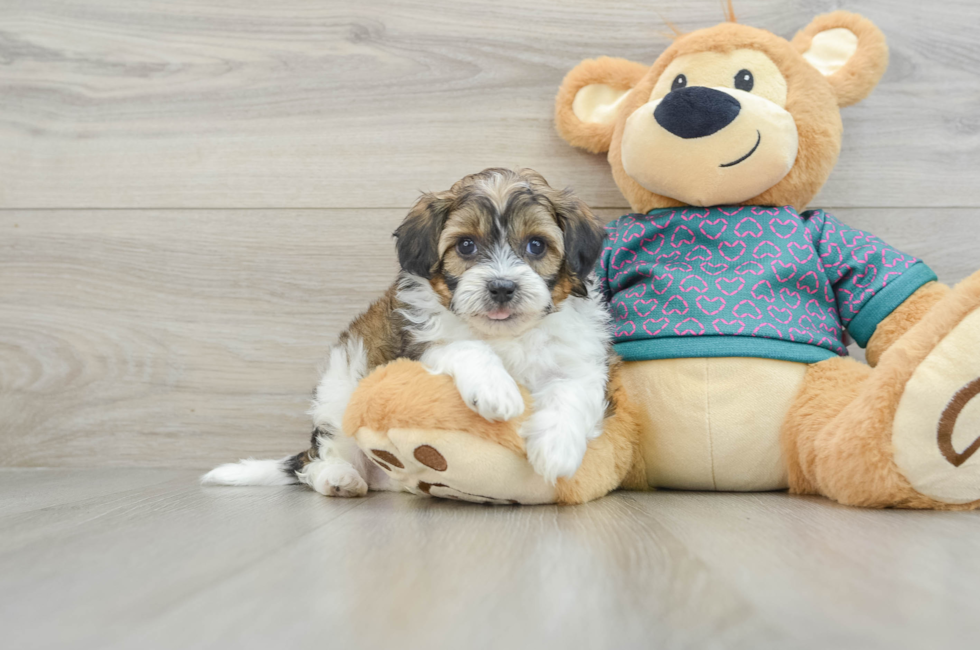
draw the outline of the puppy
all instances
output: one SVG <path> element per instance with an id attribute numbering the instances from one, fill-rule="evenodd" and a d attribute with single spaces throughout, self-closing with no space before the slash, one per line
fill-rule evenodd
<path id="1" fill-rule="evenodd" d="M 536 171 L 492 168 L 463 178 L 445 192 L 423 194 L 395 233 L 401 270 L 394 285 L 349 326 L 330 351 L 327 367 L 315 391 L 312 409 L 313 430 L 310 450 L 282 460 L 247 460 L 220 466 L 203 477 L 205 483 L 235 485 L 304 483 L 324 495 L 349 497 L 392 488 L 385 473 L 366 458 L 340 428 L 345 408 L 359 381 L 377 367 L 400 357 L 419 361 L 432 372 L 451 375 L 466 405 L 488 420 L 508 420 L 524 412 L 519 383 L 533 396 L 534 412 L 520 429 L 532 467 L 549 482 L 574 475 L 582 461 L 588 441 L 600 435 L 608 402 L 606 392 L 612 353 L 608 313 L 590 276 L 605 241 L 605 229 L 585 205 L 568 190 L 554 191 Z"/>

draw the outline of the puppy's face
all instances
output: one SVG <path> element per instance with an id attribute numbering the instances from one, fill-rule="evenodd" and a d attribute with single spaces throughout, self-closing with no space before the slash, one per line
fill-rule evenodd
<path id="1" fill-rule="evenodd" d="M 529 329 L 570 295 L 586 295 L 585 281 L 600 254 L 605 232 L 586 206 L 569 192 L 554 191 L 536 171 L 491 169 L 463 178 L 447 192 L 423 196 L 396 232 L 400 262 L 404 270 L 427 278 L 445 306 L 468 322 L 472 328 L 488 336 L 513 336 Z"/>

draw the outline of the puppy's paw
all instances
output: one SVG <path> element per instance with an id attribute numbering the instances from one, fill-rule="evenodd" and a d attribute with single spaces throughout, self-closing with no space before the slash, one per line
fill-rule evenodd
<path id="1" fill-rule="evenodd" d="M 520 433 L 525 439 L 526 452 L 529 461 L 537 473 L 553 485 L 559 478 L 569 478 L 573 476 L 582 463 L 587 447 L 587 438 L 575 431 L 564 427 L 552 426 L 536 426 L 532 419 L 528 427 Z"/>
<path id="2" fill-rule="evenodd" d="M 489 421 L 504 421 L 509 420 L 523 413 L 525 407 L 522 395 L 514 379 L 503 370 L 483 369 L 475 370 L 462 377 L 458 375 L 455 379 L 458 390 L 467 406 Z"/>
<path id="3" fill-rule="evenodd" d="M 309 478 L 310 484 L 317 492 L 326 496 L 343 497 L 362 497 L 368 492 L 368 485 L 353 466 L 345 462 L 316 461 L 307 466 L 306 473 Z"/>

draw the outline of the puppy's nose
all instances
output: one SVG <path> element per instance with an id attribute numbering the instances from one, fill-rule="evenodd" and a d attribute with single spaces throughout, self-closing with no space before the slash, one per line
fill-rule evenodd
<path id="1" fill-rule="evenodd" d="M 510 301 L 513 297 L 517 286 L 514 281 L 503 279 L 495 279 L 488 282 L 488 290 L 495 303 L 504 304 Z"/>
<path id="2" fill-rule="evenodd" d="M 738 100 L 725 92 L 705 87 L 691 86 L 670 92 L 663 98 L 654 111 L 655 120 L 669 132 L 679 137 L 687 139 L 709 136 L 719 131 L 735 120 L 739 113 L 741 106 Z"/>

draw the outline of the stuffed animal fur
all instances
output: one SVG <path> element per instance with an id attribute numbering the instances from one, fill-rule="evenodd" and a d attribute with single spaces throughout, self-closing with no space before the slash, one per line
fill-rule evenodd
<path id="1" fill-rule="evenodd" d="M 581 503 L 620 487 L 745 491 L 789 489 L 793 493 L 823 495 L 846 505 L 971 510 L 980 502 L 980 376 L 980 272 L 951 289 L 939 283 L 925 263 L 808 206 L 836 164 L 843 133 L 839 109 L 866 98 L 886 70 L 888 53 L 884 37 L 870 21 L 849 12 L 837 12 L 817 17 L 791 41 L 733 21 L 679 36 L 651 66 L 608 57 L 584 61 L 567 74 L 556 99 L 557 130 L 571 145 L 608 156 L 614 179 L 634 211 L 609 226 L 609 241 L 597 272 L 616 322 L 616 349 L 625 361 L 613 374 L 614 413 L 574 477 L 549 485 L 529 469 L 517 431 L 518 421 L 486 423 L 464 405 L 449 378 L 430 375 L 420 365 L 403 360 L 380 369 L 361 383 L 345 416 L 344 431 L 402 487 L 415 493 L 486 502 Z M 846 334 L 867 348 L 867 366 L 846 356 Z"/>

